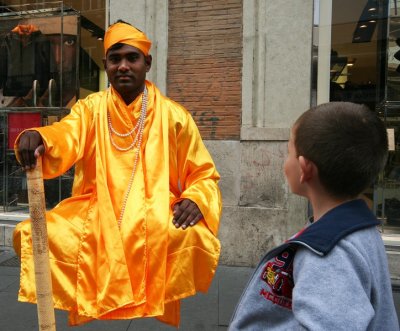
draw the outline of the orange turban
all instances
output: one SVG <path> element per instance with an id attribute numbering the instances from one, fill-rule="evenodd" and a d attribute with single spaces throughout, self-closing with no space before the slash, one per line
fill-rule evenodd
<path id="1" fill-rule="evenodd" d="M 106 55 L 109 48 L 115 44 L 120 43 L 126 44 L 137 48 L 142 51 L 144 55 L 148 55 L 151 46 L 151 42 L 144 33 L 132 26 L 128 24 L 124 23 L 115 23 L 109 27 L 105 34 L 104 41 L 104 50 Z"/>

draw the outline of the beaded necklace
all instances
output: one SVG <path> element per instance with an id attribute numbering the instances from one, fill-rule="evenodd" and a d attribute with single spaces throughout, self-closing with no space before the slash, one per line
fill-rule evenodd
<path id="1" fill-rule="evenodd" d="M 110 140 L 112 144 L 117 150 L 125 152 L 132 149 L 136 147 L 133 169 L 129 180 L 128 185 L 122 204 L 120 215 L 118 219 L 118 228 L 120 228 L 127 202 L 129 194 L 132 188 L 134 177 L 136 170 L 139 157 L 143 134 L 144 129 L 144 125 L 147 113 L 147 95 L 148 95 L 146 86 L 145 86 L 142 97 L 142 103 L 140 116 L 137 123 L 133 129 L 127 133 L 120 133 L 113 128 L 111 121 L 110 112 L 107 113 L 108 117 L 108 123 Z M 112 134 L 125 138 L 125 137 L 132 136 L 137 131 L 132 143 L 127 147 L 121 147 L 117 145 L 112 136 Z"/>
<path id="2" fill-rule="evenodd" d="M 127 151 L 133 149 L 139 140 L 142 136 L 147 112 L 147 88 L 145 87 L 143 92 L 142 99 L 142 104 L 141 109 L 140 116 L 134 128 L 130 131 L 126 133 L 120 133 L 112 126 L 111 117 L 109 112 L 107 112 L 110 141 L 115 148 L 120 151 Z M 134 137 L 133 142 L 127 147 L 121 147 L 117 145 L 113 138 L 112 133 L 119 137 L 125 138 L 132 135 L 136 132 L 138 133 Z"/>

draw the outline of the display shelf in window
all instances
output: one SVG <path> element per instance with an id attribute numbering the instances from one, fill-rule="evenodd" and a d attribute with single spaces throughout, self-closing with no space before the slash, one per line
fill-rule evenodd
<path id="1" fill-rule="evenodd" d="M 6 171 L 5 167 L 6 163 L 5 159 L 6 149 L 6 121 L 4 116 L 1 112 L 0 115 L 0 202 L 2 206 L 4 206 L 6 202 L 5 193 L 6 195 L 6 188 L 5 171 Z"/>
<path id="2" fill-rule="evenodd" d="M 69 108 L 79 97 L 80 13 L 69 7 L 65 6 L 63 1 L 56 1 L 29 4 L 11 5 L 0 5 L 0 207 L 6 212 L 28 213 L 26 181 L 26 175 L 16 160 L 14 153 L 14 142 L 16 138 L 24 129 L 49 125 L 60 120 L 69 113 Z M 44 181 L 46 201 L 46 206 L 50 208 L 71 194 L 72 182 L 73 178 L 67 174 L 53 179 Z"/>
<path id="3" fill-rule="evenodd" d="M 374 186 L 373 198 L 374 204 L 374 211 L 377 217 L 381 219 L 382 223 L 382 232 L 397 232 L 400 227 L 400 122 L 396 114 L 392 111 L 390 116 L 385 116 L 384 119 L 386 124 L 388 135 L 388 140 L 389 150 L 387 162 L 384 169 Z M 396 108 L 391 108 L 396 110 Z"/>
<path id="4" fill-rule="evenodd" d="M 4 212 L 21 213 L 29 213 L 26 175 L 17 161 L 14 152 L 14 144 L 15 140 L 22 130 L 45 125 L 50 125 L 55 122 L 60 120 L 69 113 L 69 109 L 53 107 L 54 108 L 26 108 L 0 109 L 0 126 L 5 128 L 0 135 L 0 139 L 3 137 L 1 152 L 1 159 L 4 163 L 0 163 L 1 201 Z M 46 204 L 46 208 L 52 208 L 59 202 L 71 194 L 73 178 L 70 174 L 73 173 L 73 169 L 64 175 L 56 178 L 44 181 Z"/>

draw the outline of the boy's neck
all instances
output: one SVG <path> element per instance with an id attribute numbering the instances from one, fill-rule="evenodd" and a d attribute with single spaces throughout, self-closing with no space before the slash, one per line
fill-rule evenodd
<path id="1" fill-rule="evenodd" d="M 326 194 L 322 194 L 324 195 L 319 195 L 311 197 L 309 197 L 309 201 L 310 201 L 312 207 L 313 213 L 314 222 L 319 220 L 322 216 L 332 209 L 346 202 L 356 199 L 357 198 L 350 198 L 346 199 L 334 198 L 333 197 Z"/>

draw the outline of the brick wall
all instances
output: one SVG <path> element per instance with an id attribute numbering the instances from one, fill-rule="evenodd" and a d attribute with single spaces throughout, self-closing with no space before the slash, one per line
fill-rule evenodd
<path id="1" fill-rule="evenodd" d="M 215 0 L 211 1 L 191 0 L 169 0 L 169 11 L 167 91 L 168 96 L 185 106 L 192 114 L 201 132 L 203 139 L 222 140 L 239 140 L 240 134 L 241 110 L 242 37 L 242 0 Z"/>

